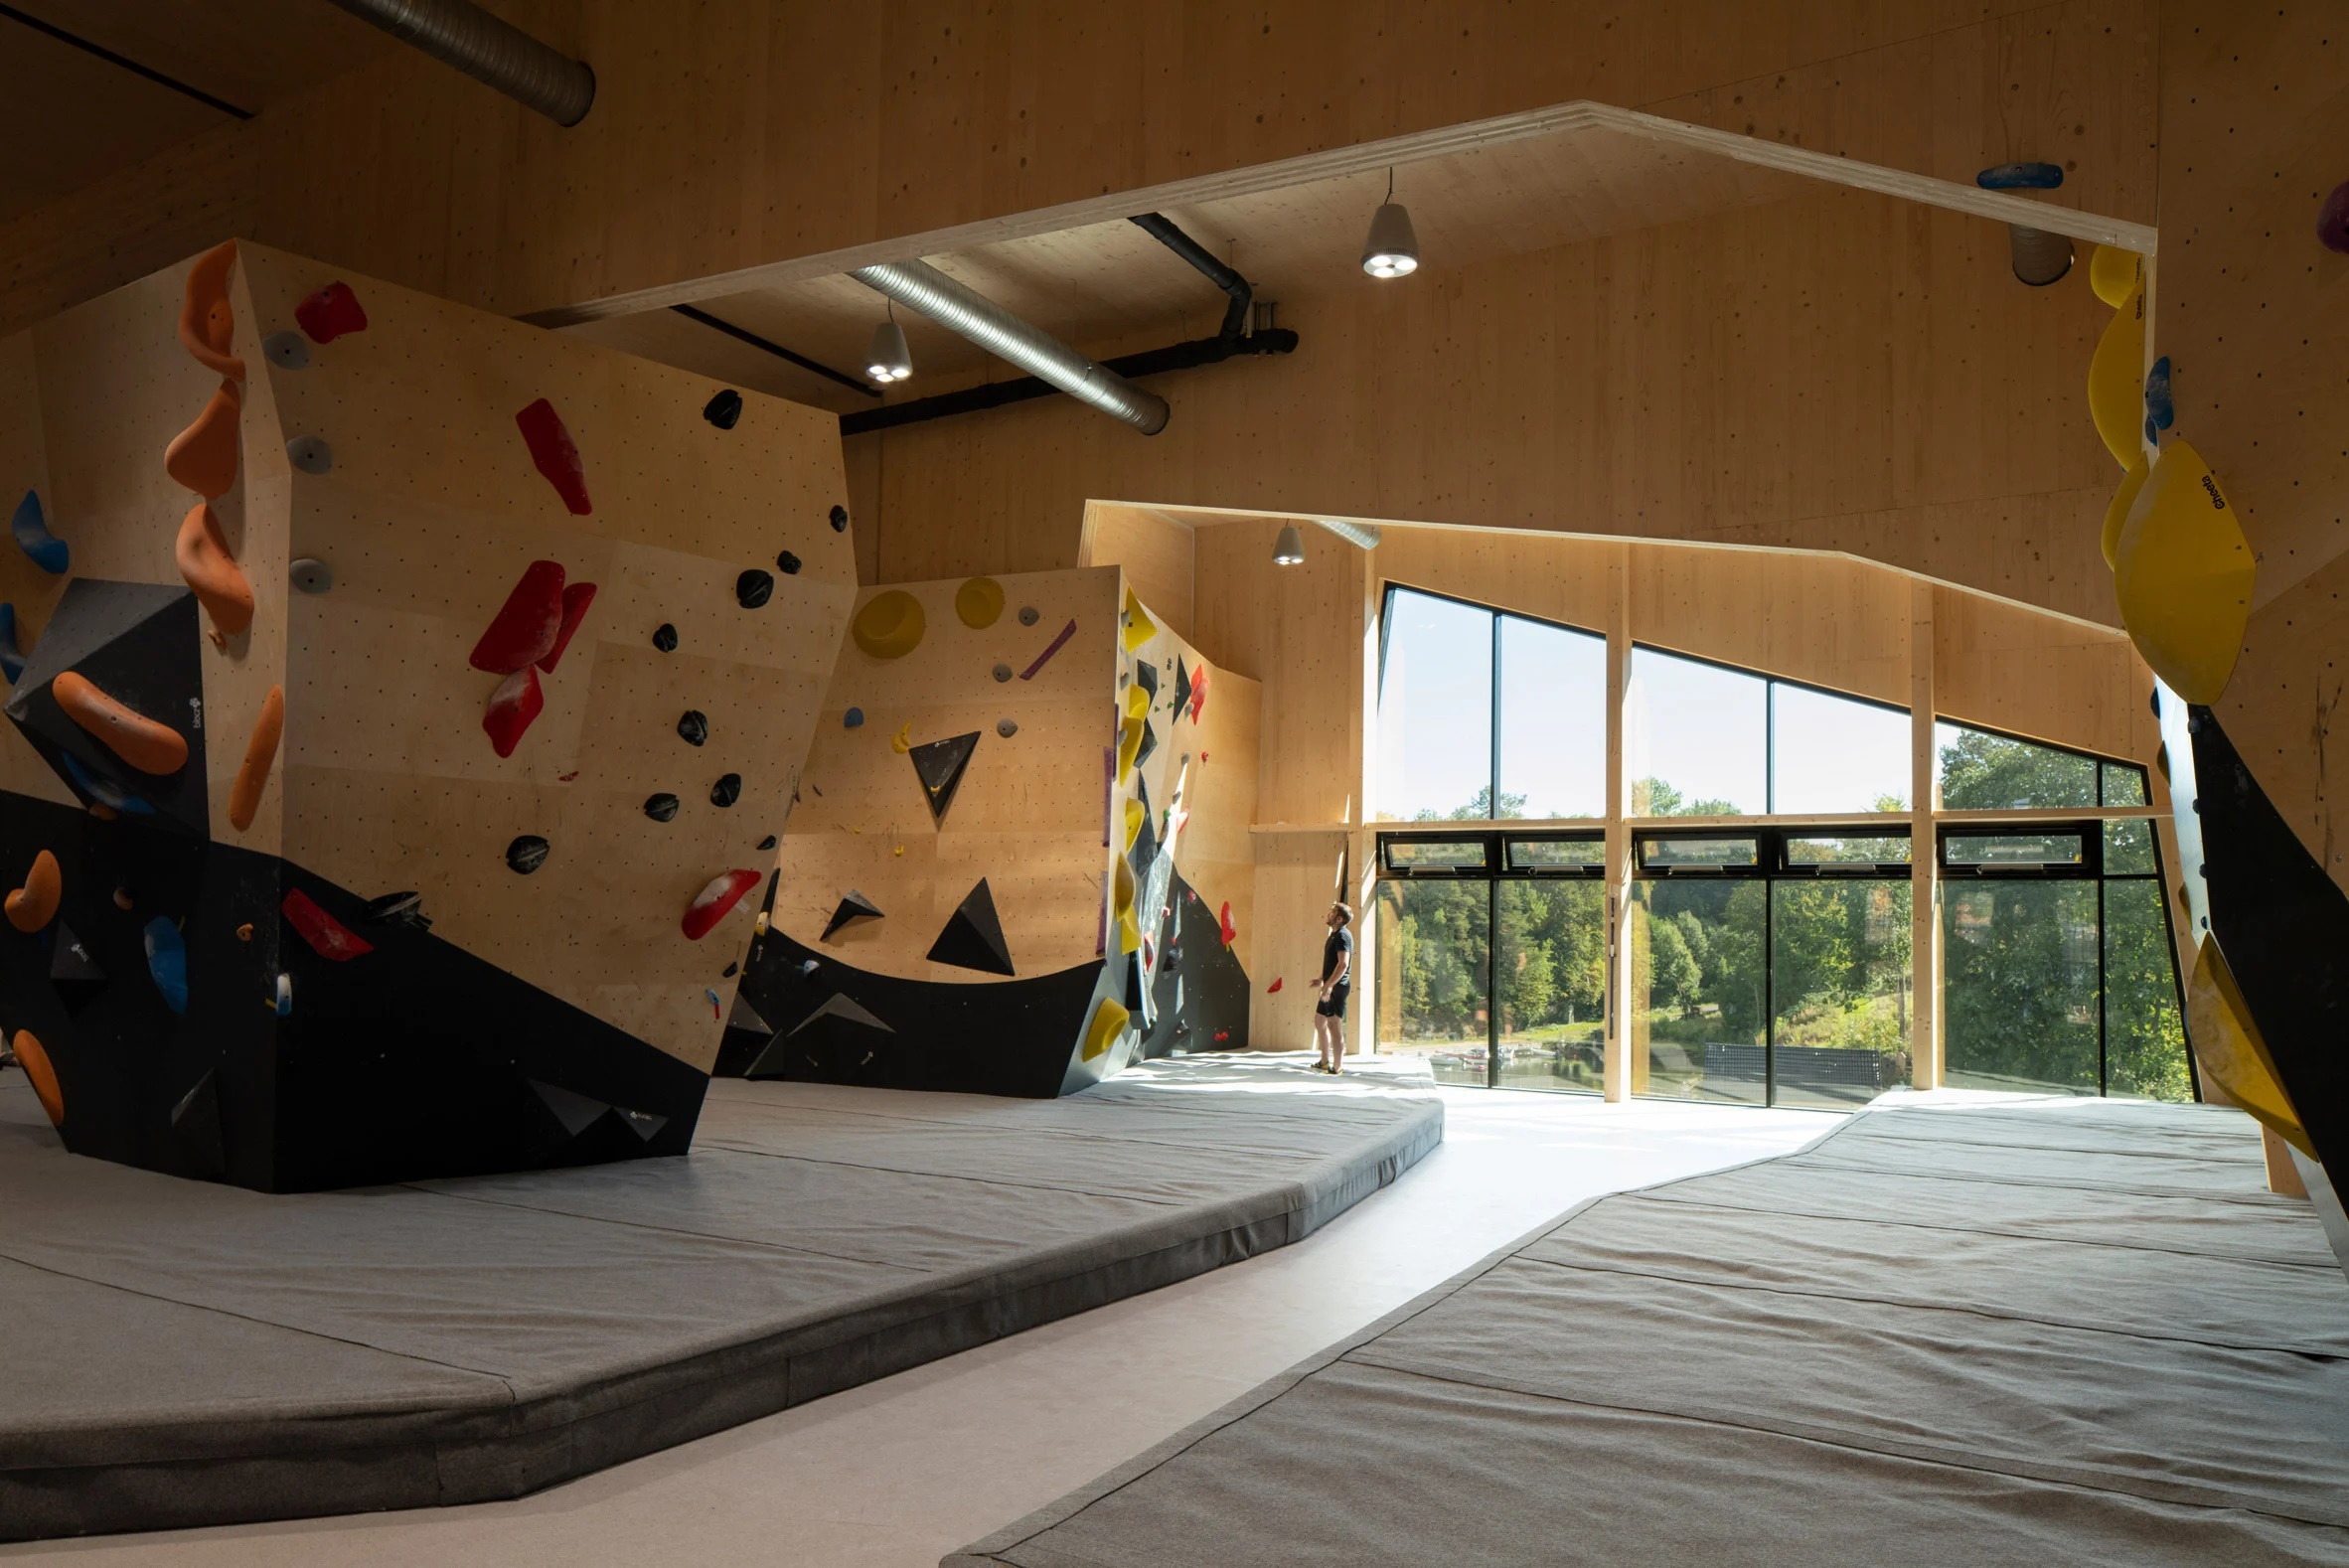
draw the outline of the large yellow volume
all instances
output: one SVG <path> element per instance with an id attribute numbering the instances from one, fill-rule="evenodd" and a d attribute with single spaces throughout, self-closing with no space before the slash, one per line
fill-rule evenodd
<path id="1" fill-rule="evenodd" d="M 2273 1063 L 2214 938 L 2204 937 L 2187 990 L 2186 1011 L 2194 1054 L 2203 1072 L 2248 1112 L 2312 1160 L 2318 1157 L 2274 1071 Z"/>
<path id="2" fill-rule="evenodd" d="M 2136 648 L 2154 673 L 2190 704 L 2217 703 L 2236 665 L 2250 617 L 2256 567 L 2251 547 L 2208 466 L 2183 439 L 2171 441 L 2154 460 L 2127 513 L 2114 550 L 2115 587 L 2123 622 Z"/>
<path id="3" fill-rule="evenodd" d="M 921 641 L 926 629 L 926 616 L 919 601 L 903 589 L 891 589 L 876 595 L 858 611 L 852 624 L 853 639 L 865 654 L 878 659 L 896 659 L 912 651 Z"/>
<path id="4" fill-rule="evenodd" d="M 1123 646 L 1130 652 L 1137 649 L 1156 635 L 1157 627 L 1129 586 L 1125 600 L 1126 625 L 1123 634 Z"/>
<path id="5" fill-rule="evenodd" d="M 2127 516 L 2149 472 L 2149 460 L 2141 450 L 2136 460 L 2128 469 L 2108 506 L 2105 516 L 2101 540 L 2102 552 L 2110 568 L 2116 566 L 2118 541 Z"/>
<path id="6" fill-rule="evenodd" d="M 2103 302 L 2117 309 L 2126 304 L 2129 296 L 2136 288 L 2141 275 L 2141 258 L 2137 253 L 2116 246 L 2100 244 L 2093 253 L 2090 266 L 2091 288 Z"/>
<path id="7" fill-rule="evenodd" d="M 2144 345 L 2143 290 L 2135 286 L 2107 327 L 2093 355 L 2088 378 L 2088 403 L 2099 434 L 2119 465 L 2125 469 L 2132 464 L 2143 447 L 2140 438 Z"/>
<path id="8" fill-rule="evenodd" d="M 1081 1059 L 1089 1062 L 1107 1051 L 1125 1029 L 1130 1019 L 1130 1011 L 1115 998 L 1103 998 L 1098 1004 L 1088 1026 L 1081 1049 Z"/>

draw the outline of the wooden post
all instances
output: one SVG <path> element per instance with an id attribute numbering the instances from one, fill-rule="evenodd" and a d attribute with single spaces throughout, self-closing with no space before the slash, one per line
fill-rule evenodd
<path id="1" fill-rule="evenodd" d="M 1630 546 L 1618 545 L 1608 565 L 1607 635 L 1606 801 L 1607 969 L 1602 1089 L 1608 1102 L 1622 1102 L 1644 1086 L 1644 1051 L 1635 1065 L 1633 1049 L 1629 892 L 1632 844 L 1627 816 L 1624 706 L 1631 647 L 1630 614 Z"/>
<path id="2" fill-rule="evenodd" d="M 1360 598 L 1361 654 L 1354 733 L 1358 785 L 1348 805 L 1347 862 L 1341 895 L 1354 908 L 1351 1000 L 1345 1029 L 1348 1052 L 1376 1055 L 1379 1045 L 1378 1031 L 1375 892 L 1377 872 L 1376 842 L 1371 809 L 1377 765 L 1377 716 L 1381 615 L 1380 578 L 1375 549 L 1358 552 L 1361 557 Z"/>
<path id="3" fill-rule="evenodd" d="M 1911 1007 L 1912 1083 L 1918 1090 L 1941 1087 L 1945 1074 L 1942 1022 L 1942 928 L 1938 892 L 1938 849 L 1935 830 L 1938 772 L 1935 726 L 1936 714 L 1934 585 L 1919 579 L 1911 584 L 1910 647 L 1910 704 L 1912 719 L 1911 847 L 1912 862 L 1912 950 Z"/>

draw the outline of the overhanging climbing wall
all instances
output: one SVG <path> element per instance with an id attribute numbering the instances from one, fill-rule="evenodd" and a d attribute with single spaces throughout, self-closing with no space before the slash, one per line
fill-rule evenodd
<path id="1" fill-rule="evenodd" d="M 685 1151 L 689 1145 L 739 958 L 855 590 L 837 436 L 830 417 L 246 243 L 220 248 L 0 343 L 0 471 L 15 537 L 0 555 L 0 655 L 12 684 L 0 751 L 0 873 L 14 889 L 0 936 L 0 1024 L 75 1151 L 281 1190 Z"/>
<path id="2" fill-rule="evenodd" d="M 1204 668 L 1193 649 L 1158 627 L 1112 567 L 875 587 L 861 593 L 782 845 L 765 934 L 755 941 L 718 1068 L 723 1073 L 1038 1096 L 1070 1092 L 1147 1053 L 1245 1048 L 1248 841 L 1256 790 L 1256 683 Z"/>

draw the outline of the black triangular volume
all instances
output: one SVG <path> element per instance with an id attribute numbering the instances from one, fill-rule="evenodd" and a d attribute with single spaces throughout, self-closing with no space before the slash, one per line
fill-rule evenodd
<path id="1" fill-rule="evenodd" d="M 839 930 L 857 920 L 882 918 L 882 912 L 861 891 L 852 888 L 842 899 L 824 929 L 820 940 L 828 939 Z"/>
<path id="2" fill-rule="evenodd" d="M 1190 680 L 1183 659 L 1176 657 L 1172 713 L 1178 718 L 1188 705 L 1190 693 Z"/>
<path id="3" fill-rule="evenodd" d="M 982 877 L 952 915 L 926 956 L 929 961 L 990 973 L 1010 976 L 1017 975 L 987 881 Z"/>
<path id="4" fill-rule="evenodd" d="M 911 747 L 909 754 L 925 792 L 935 821 L 943 819 L 980 737 L 979 731 L 968 733 Z"/>
<path id="5" fill-rule="evenodd" d="M 1159 850 L 1155 820 L 1149 811 L 1146 797 L 1143 801 L 1145 809 L 1143 820 L 1130 857 L 1130 862 L 1139 877 L 1145 877 L 1158 858 Z"/>
<path id="6" fill-rule="evenodd" d="M 595 1122 L 609 1108 L 605 1103 L 564 1088 L 532 1078 L 529 1084 L 545 1107 L 555 1117 L 569 1136 L 576 1138 Z"/>
<path id="7" fill-rule="evenodd" d="M 1134 766 L 1138 768 L 1143 765 L 1156 750 L 1159 743 L 1154 727 L 1146 720 L 1141 740 L 1134 761 Z"/>
<path id="8" fill-rule="evenodd" d="M 890 1025 L 846 995 L 836 993 L 789 1031 L 795 1035 L 826 1019 L 839 1019 L 846 1022 L 888 1032 L 895 1032 Z"/>
<path id="9" fill-rule="evenodd" d="M 655 1138 L 670 1119 L 660 1114 L 637 1111 L 615 1106 L 613 1112 L 629 1130 L 635 1133 L 640 1140 L 648 1143 Z"/>
<path id="10" fill-rule="evenodd" d="M 725 1028 L 730 1029 L 740 1029 L 764 1035 L 773 1033 L 773 1028 L 758 1013 L 738 988 L 736 997 L 725 1020 Z"/>
<path id="11" fill-rule="evenodd" d="M 180 1158 L 180 1168 L 191 1178 L 218 1180 L 225 1176 L 227 1166 L 216 1071 L 210 1068 L 177 1104 L 171 1114 L 172 1135 Z"/>
<path id="12" fill-rule="evenodd" d="M 88 950 L 87 946 L 62 920 L 57 923 L 49 973 L 52 986 L 72 1016 L 77 1016 L 102 993 L 106 987 L 107 975 Z"/>
<path id="13" fill-rule="evenodd" d="M 1148 693 L 1155 702 L 1158 691 L 1158 670 L 1148 663 L 1138 663 L 1133 673 L 1134 682 Z"/>

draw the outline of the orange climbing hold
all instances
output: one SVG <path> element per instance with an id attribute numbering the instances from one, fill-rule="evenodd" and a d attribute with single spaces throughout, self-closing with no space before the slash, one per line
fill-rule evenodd
<path id="1" fill-rule="evenodd" d="M 141 714 L 113 699 L 79 674 L 69 670 L 55 677 L 50 689 L 61 709 L 78 724 L 105 744 L 120 759 L 138 771 L 158 777 L 177 773 L 188 761 L 189 749 L 186 739 L 175 730 Z"/>
<path id="2" fill-rule="evenodd" d="M 761 878 L 761 873 L 751 869 L 732 869 L 714 878 L 691 901 L 682 921 L 682 930 L 688 939 L 698 941 L 709 933 Z"/>
<path id="3" fill-rule="evenodd" d="M 231 823 L 239 832 L 250 829 L 282 736 L 284 712 L 283 687 L 273 685 L 265 698 L 248 740 L 248 744 L 232 789 L 229 811 Z"/>
<path id="4" fill-rule="evenodd" d="M 59 863 L 52 853 L 44 849 L 37 854 L 22 888 L 8 893 L 5 900 L 5 916 L 18 931 L 28 934 L 40 931 L 55 917 L 62 897 L 62 875 Z"/>
<path id="5" fill-rule="evenodd" d="M 19 1066 L 24 1070 L 45 1112 L 55 1126 L 61 1127 L 64 1119 L 64 1103 L 61 1089 L 53 1066 L 38 1038 L 29 1031 L 20 1029 L 14 1037 L 13 1047 Z"/>
<path id="6" fill-rule="evenodd" d="M 182 346 L 201 364 L 213 373 L 240 383 L 246 377 L 245 367 L 241 359 L 230 353 L 234 329 L 234 315 L 228 293 L 229 272 L 237 256 L 235 242 L 230 239 L 196 259 L 187 278 L 178 331 Z"/>
<path id="7" fill-rule="evenodd" d="M 235 483 L 239 452 L 240 392 L 235 382 L 224 380 L 195 421 L 168 444 L 164 460 L 166 472 L 174 482 L 212 501 L 223 497 Z"/>
<path id="8" fill-rule="evenodd" d="M 176 540 L 175 558 L 179 571 L 205 609 L 221 638 L 235 637 L 249 625 L 254 612 L 254 598 L 250 584 L 231 553 L 224 533 L 209 503 L 201 502 L 186 515 Z"/>
<path id="9" fill-rule="evenodd" d="M 491 694 L 483 720 L 483 728 L 490 737 L 497 755 L 502 758 L 510 757 L 532 723 L 545 707 L 544 694 L 535 667 L 527 666 L 508 677 Z"/>

